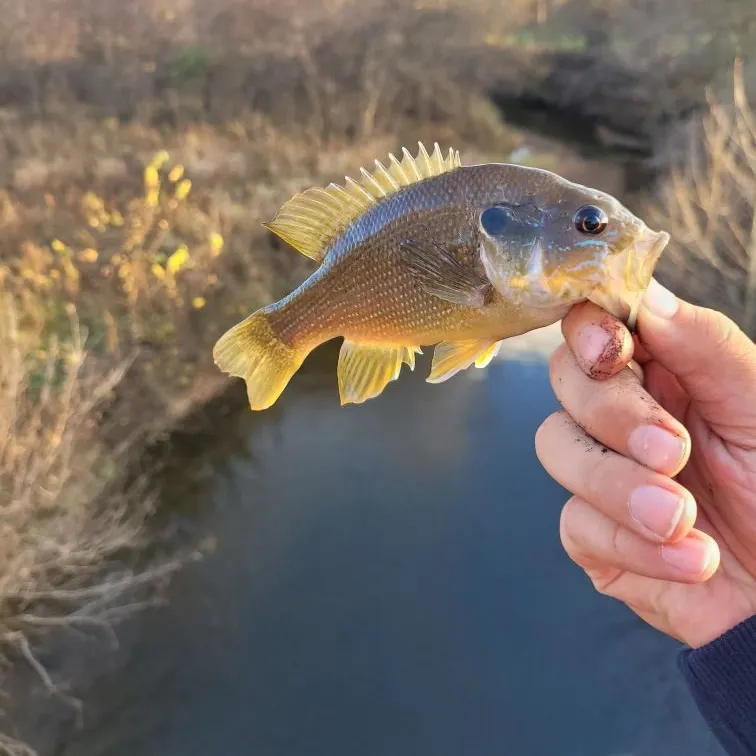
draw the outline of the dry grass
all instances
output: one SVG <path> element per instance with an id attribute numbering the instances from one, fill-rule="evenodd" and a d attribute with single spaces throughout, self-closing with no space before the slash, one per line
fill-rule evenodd
<path id="1" fill-rule="evenodd" d="M 667 258 L 672 265 L 665 265 L 666 274 L 692 298 L 701 303 L 721 308 L 737 321 L 750 336 L 756 337 L 756 116 L 746 96 L 743 66 L 739 62 L 735 68 L 732 95 L 724 104 L 711 95 L 709 111 L 702 121 L 694 123 L 688 133 L 687 148 L 679 162 L 661 186 L 660 202 L 648 206 L 648 214 L 671 233 L 673 240 Z M 674 271 L 685 271 L 684 276 Z"/>
<path id="2" fill-rule="evenodd" d="M 167 138 L 156 130 L 138 125 L 104 124 L 82 118 L 70 134 L 61 124 L 20 123 L 12 129 L 14 157 L 9 161 L 10 187 L 0 194 L 0 208 L 5 219 L 0 251 L 0 283 L 17 301 L 23 330 L 38 333 L 42 352 L 48 339 L 69 328 L 65 310 L 73 305 L 88 334 L 90 352 L 108 363 L 136 354 L 129 380 L 118 389 L 124 406 L 139 395 L 139 410 L 130 407 L 123 418 L 129 424 L 117 433 L 127 436 L 139 431 L 138 424 L 165 414 L 166 406 L 190 389 L 198 364 L 207 365 L 211 344 L 221 325 L 257 304 L 275 288 L 282 266 L 270 265 L 271 248 L 262 235 L 259 221 L 273 212 L 280 196 L 304 180 L 293 173 L 298 159 L 303 176 L 313 173 L 313 165 L 303 158 L 307 145 L 291 148 L 254 122 L 220 129 L 202 125 Z"/>
<path id="3" fill-rule="evenodd" d="M 124 378 L 128 364 L 104 364 L 86 353 L 84 336 L 72 307 L 68 308 L 68 339 L 50 338 L 42 355 L 39 333 L 20 331 L 16 307 L 8 295 L 0 296 L 0 308 L 0 466 L 0 658 L 4 663 L 14 658 L 24 658 L 52 694 L 64 695 L 37 657 L 35 649 L 41 636 L 53 627 L 110 632 L 113 621 L 152 602 L 153 598 L 142 590 L 152 586 L 179 566 L 177 560 L 135 571 L 133 556 L 147 542 L 142 529 L 155 501 L 144 479 L 126 485 L 123 474 L 130 449 L 123 445 L 116 456 L 98 438 L 99 409 Z M 0 739 L 0 753 L 29 753 L 9 738 Z"/>
<path id="4" fill-rule="evenodd" d="M 577 110 L 643 139 L 655 138 L 660 127 L 702 105 L 704 87 L 721 79 L 735 55 L 749 55 L 756 41 L 756 24 L 749 0 L 645 0 L 641 3 L 622 0 L 473 0 L 335 0 L 314 4 L 298 0 L 220 0 L 211 4 L 181 0 L 135 0 L 126 6 L 118 0 L 29 0 L 21 5 L 5 0 L 0 19 L 0 106 L 20 106 L 47 117 L 67 114 L 73 103 L 86 106 L 98 114 L 179 129 L 203 119 L 222 124 L 254 113 L 295 139 L 360 141 L 390 131 L 403 142 L 402 124 L 405 118 L 443 130 L 450 124 L 468 141 L 496 138 L 497 120 L 482 89 L 515 96 L 523 92 L 545 99 L 552 107 Z"/>
<path id="5" fill-rule="evenodd" d="M 17 740 L 0 734 L 0 756 L 38 756 L 37 752 L 32 748 Z"/>

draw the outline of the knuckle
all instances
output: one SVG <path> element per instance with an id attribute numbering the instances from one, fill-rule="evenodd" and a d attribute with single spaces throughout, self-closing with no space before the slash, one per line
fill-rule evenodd
<path id="1" fill-rule="evenodd" d="M 701 333 L 705 341 L 712 344 L 721 350 L 725 351 L 742 337 L 742 332 L 739 326 L 729 317 L 720 311 L 708 308 L 696 308 L 694 319 L 696 330 Z"/>
<path id="2" fill-rule="evenodd" d="M 585 418 L 590 420 L 592 428 L 601 423 L 606 423 L 606 420 L 611 417 L 611 410 L 616 403 L 615 396 L 616 379 L 611 379 L 598 385 L 584 397 L 583 405 L 581 409 L 581 413 Z"/>
<path id="3" fill-rule="evenodd" d="M 616 596 L 616 583 L 624 573 L 618 565 L 623 560 L 617 550 L 621 529 L 620 524 L 613 524 L 611 532 L 591 527 L 591 518 L 587 516 L 591 509 L 591 504 L 578 497 L 572 497 L 567 501 L 562 510 L 560 518 L 560 536 L 563 547 L 570 559 L 586 573 L 598 593 L 612 597 Z"/>
<path id="4" fill-rule="evenodd" d="M 606 496 L 606 487 L 607 471 L 610 459 L 608 455 L 598 454 L 586 454 L 584 460 L 585 467 L 583 476 L 585 483 L 586 498 L 591 502 L 597 505 L 603 504 Z"/>
<path id="5" fill-rule="evenodd" d="M 609 548 L 611 554 L 619 555 L 620 551 L 619 538 L 620 538 L 621 528 L 620 524 L 616 522 L 611 522 L 611 529 L 609 541 Z"/>
<path id="6" fill-rule="evenodd" d="M 586 571 L 591 580 L 595 590 L 600 594 L 612 598 L 616 596 L 616 584 L 619 578 L 624 574 L 622 570 L 609 567 L 597 568 Z"/>
<path id="7" fill-rule="evenodd" d="M 579 408 L 576 413 L 585 424 L 587 430 L 594 436 L 600 427 L 607 431 L 616 419 L 619 413 L 624 414 L 630 411 L 641 390 L 639 378 L 631 369 L 627 368 L 610 378 L 600 382 L 595 382 L 590 391 L 581 392 Z"/>

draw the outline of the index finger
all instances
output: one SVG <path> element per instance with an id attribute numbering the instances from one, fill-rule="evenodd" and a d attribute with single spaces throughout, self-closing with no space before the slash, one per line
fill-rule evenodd
<path id="1" fill-rule="evenodd" d="M 627 367 L 634 354 L 634 340 L 628 328 L 618 319 L 591 302 L 583 302 L 573 307 L 562 320 L 562 331 L 568 346 L 581 369 L 590 377 L 596 380 L 604 380 L 617 374 Z"/>

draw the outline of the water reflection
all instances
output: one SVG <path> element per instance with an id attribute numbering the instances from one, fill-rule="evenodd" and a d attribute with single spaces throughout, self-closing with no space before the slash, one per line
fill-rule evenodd
<path id="1" fill-rule="evenodd" d="M 334 351 L 326 349 L 310 362 L 271 414 L 241 416 L 247 427 L 243 449 L 216 463 L 209 501 L 197 512 L 197 526 L 218 540 L 215 552 L 175 581 L 169 606 L 140 619 L 137 639 L 116 675 L 111 673 L 87 696 L 84 729 L 72 735 L 60 754 L 67 756 L 189 756 L 211 754 L 254 754 L 258 756 L 520 756 L 693 756 L 719 753 L 700 722 L 675 669 L 676 644 L 647 629 L 618 603 L 596 595 L 558 545 L 558 515 L 565 493 L 543 473 L 533 453 L 533 433 L 544 416 L 556 407 L 542 360 L 506 359 L 434 387 L 424 383 L 428 359 L 389 388 L 383 398 L 358 407 L 338 408 Z"/>

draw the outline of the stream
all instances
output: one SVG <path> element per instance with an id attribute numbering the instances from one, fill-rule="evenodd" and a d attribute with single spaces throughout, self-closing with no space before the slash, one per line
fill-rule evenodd
<path id="1" fill-rule="evenodd" d="M 274 412 L 242 415 L 239 449 L 214 465 L 206 501 L 194 524 L 217 544 L 211 554 L 179 575 L 171 587 L 168 606 L 140 617 L 138 635 L 116 672 L 106 676 L 86 694 L 84 724 L 58 752 L 62 756 L 186 756 L 229 754 L 264 756 L 502 756 L 700 756 L 720 753 L 697 713 L 675 666 L 678 644 L 647 627 L 619 603 L 599 595 L 561 549 L 558 536 L 559 509 L 567 494 L 542 471 L 533 450 L 533 434 L 543 418 L 557 407 L 548 382 L 545 356 L 554 343 L 542 336 L 518 343 L 484 371 L 472 369 L 437 387 L 424 383 L 428 357 L 373 401 L 343 409 L 338 406 L 334 369 L 336 348 L 321 349 L 294 380 Z"/>

